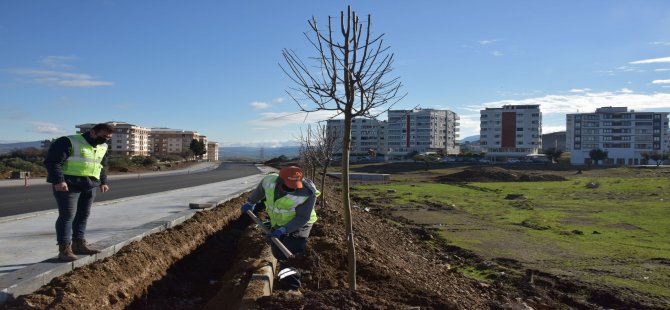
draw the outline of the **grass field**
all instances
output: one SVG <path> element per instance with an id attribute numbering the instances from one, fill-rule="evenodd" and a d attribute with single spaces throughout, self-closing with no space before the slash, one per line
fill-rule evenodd
<path id="1" fill-rule="evenodd" d="M 452 244 L 491 259 L 500 258 L 516 260 L 525 266 L 594 284 L 614 287 L 670 300 L 670 169 L 600 169 L 577 175 L 573 171 L 545 172 L 565 176 L 569 181 L 555 182 L 493 182 L 440 184 L 432 182 L 436 176 L 462 170 L 462 168 L 425 171 L 406 171 L 392 176 L 392 182 L 387 184 L 355 186 L 352 195 L 374 207 L 394 208 L 394 214 L 408 219 L 417 224 L 432 225 Z M 526 199 L 509 200 L 504 198 L 509 194 L 522 194 Z M 588 183 L 596 183 L 596 188 L 589 188 Z"/>

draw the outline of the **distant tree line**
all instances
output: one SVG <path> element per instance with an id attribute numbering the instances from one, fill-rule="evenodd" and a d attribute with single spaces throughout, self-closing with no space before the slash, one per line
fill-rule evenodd
<path id="1" fill-rule="evenodd" d="M 27 148 L 16 149 L 4 154 L 0 154 L 0 177 L 7 177 L 12 171 L 23 171 L 30 172 L 32 176 L 46 176 L 46 170 L 44 167 L 44 162 L 48 149 L 42 148 L 29 147 Z M 108 159 L 108 170 L 113 171 L 126 172 L 139 169 L 144 170 L 148 169 L 153 170 L 160 170 L 162 166 L 167 167 L 171 167 L 185 161 L 192 159 L 195 153 L 190 150 L 179 155 L 170 155 L 158 157 L 152 156 L 138 156 L 110 155 Z M 203 149 L 199 149 L 199 154 Z"/>
<path id="2" fill-rule="evenodd" d="M 25 171 L 30 172 L 34 175 L 39 175 L 46 174 L 46 170 L 43 165 L 43 163 L 47 150 L 33 147 L 13 150 L 8 153 L 2 154 L 0 156 L 0 174 L 4 175 L 13 171 Z"/>

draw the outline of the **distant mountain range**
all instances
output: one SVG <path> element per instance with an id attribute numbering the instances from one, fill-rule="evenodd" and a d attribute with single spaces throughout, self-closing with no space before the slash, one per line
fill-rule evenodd
<path id="1" fill-rule="evenodd" d="M 266 148 L 262 148 L 262 159 L 261 156 L 261 147 L 219 147 L 219 160 L 241 159 L 266 160 L 284 155 L 290 158 L 298 156 L 299 146 L 288 146 L 286 147 Z"/>
<path id="2" fill-rule="evenodd" d="M 474 135 L 472 136 L 465 137 L 461 139 L 460 138 L 460 142 L 468 142 L 479 141 L 480 139 L 480 135 Z"/>

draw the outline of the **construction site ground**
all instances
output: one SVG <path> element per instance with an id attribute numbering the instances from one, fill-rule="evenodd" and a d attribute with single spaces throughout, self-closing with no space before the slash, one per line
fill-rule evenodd
<path id="1" fill-rule="evenodd" d="M 257 300 L 256 308 L 291 309 L 541 309 L 572 308 L 578 309 L 609 308 L 619 309 L 664 308 L 660 306 L 640 304 L 634 300 L 617 298 L 617 292 L 584 283 L 571 281 L 540 270 L 530 269 L 512 260 L 494 259 L 451 245 L 439 232 L 424 225 L 416 225 L 406 218 L 375 208 L 367 209 L 362 201 L 354 202 L 353 215 L 357 260 L 357 291 L 349 290 L 347 278 L 347 251 L 340 191 L 334 185 L 324 188 L 325 203 L 318 206 L 319 221 L 315 225 L 309 241 L 306 255 L 294 261 L 303 268 L 301 295 L 275 289 L 272 295 Z M 217 300 L 216 309 L 238 308 L 240 293 L 258 264 L 254 260 L 255 251 L 265 238 L 241 238 L 251 221 L 239 213 L 239 206 L 246 200 L 244 195 L 214 209 L 201 212 L 178 227 L 146 237 L 125 247 L 115 255 L 56 278 L 35 293 L 22 296 L 4 307 L 11 309 L 202 309 L 221 291 L 230 292 L 229 298 Z M 462 271 L 468 268 L 494 270 L 498 275 L 485 279 L 477 279 Z"/>

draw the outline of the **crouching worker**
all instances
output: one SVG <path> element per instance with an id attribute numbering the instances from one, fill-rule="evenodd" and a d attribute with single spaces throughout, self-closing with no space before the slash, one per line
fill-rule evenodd
<path id="1" fill-rule="evenodd" d="M 295 255 L 301 255 L 304 251 L 312 226 L 317 220 L 315 209 L 316 199 L 320 194 L 311 180 L 304 178 L 304 174 L 301 168 L 294 166 L 281 168 L 279 175 L 271 174 L 263 178 L 248 200 L 241 208 L 242 214 L 249 210 L 253 211 L 256 204 L 263 200 L 270 220 L 272 235 L 277 238 Z M 272 253 L 282 264 L 279 274 L 279 289 L 294 290 L 301 287 L 299 270 L 287 265 L 287 257 L 272 243 Z"/>

